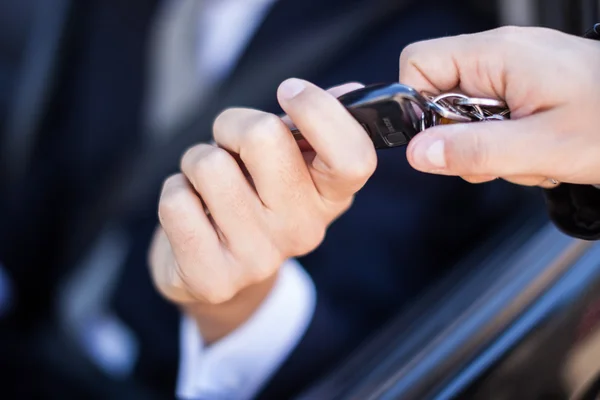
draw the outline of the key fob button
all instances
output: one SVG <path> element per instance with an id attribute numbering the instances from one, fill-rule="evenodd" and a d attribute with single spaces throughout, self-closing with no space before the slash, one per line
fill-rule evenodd
<path id="1" fill-rule="evenodd" d="M 397 102 L 389 101 L 378 105 L 378 116 L 376 122 L 376 126 L 379 133 L 388 147 L 394 147 L 407 144 L 411 136 L 413 136 L 417 133 L 411 124 L 410 120 L 400 105 Z"/>
<path id="2" fill-rule="evenodd" d="M 386 142 L 389 147 L 394 147 L 403 145 L 407 144 L 409 140 L 403 133 L 397 132 L 395 133 L 391 133 L 384 137 Z"/>

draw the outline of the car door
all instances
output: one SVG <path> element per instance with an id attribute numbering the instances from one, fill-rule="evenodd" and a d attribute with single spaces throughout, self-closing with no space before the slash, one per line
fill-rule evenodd
<path id="1" fill-rule="evenodd" d="M 600 392 L 600 244 L 573 239 L 561 233 L 548 221 L 543 213 L 524 210 L 524 215 L 518 216 L 442 281 L 407 309 L 339 367 L 337 371 L 299 398 L 305 399 L 492 399 L 596 399 Z"/>

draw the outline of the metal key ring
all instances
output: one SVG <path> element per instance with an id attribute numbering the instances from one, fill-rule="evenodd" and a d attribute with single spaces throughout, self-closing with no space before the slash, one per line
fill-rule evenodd
<path id="1" fill-rule="evenodd" d="M 462 94 L 458 93 L 447 93 L 439 95 L 432 100 L 435 103 L 448 98 L 457 98 L 457 100 L 451 103 L 452 105 L 467 106 L 473 107 L 482 118 L 484 113 L 480 106 L 481 105 L 476 103 L 471 100 L 486 100 L 484 99 L 474 99 Z M 461 104 L 464 103 L 469 103 L 469 102 L 473 104 Z"/>
<path id="2" fill-rule="evenodd" d="M 494 114 L 489 116 L 488 117 L 487 115 L 486 120 L 495 121 L 504 121 L 508 119 L 503 115 L 499 114 Z"/>
<path id="3" fill-rule="evenodd" d="M 461 122 L 470 122 L 472 119 L 459 113 L 445 108 L 437 103 L 452 94 L 444 94 L 436 96 L 426 92 L 424 92 L 423 95 L 426 99 L 428 103 L 430 110 L 435 112 L 437 115 L 433 116 L 436 121 L 439 117 Z"/>
<path id="4" fill-rule="evenodd" d="M 474 119 L 462 114 L 457 110 L 454 113 L 454 105 L 452 102 L 448 104 L 448 102 L 443 100 L 450 98 L 455 98 L 468 100 L 470 98 L 468 96 L 458 93 L 446 93 L 430 98 L 431 102 L 439 107 L 443 111 L 435 111 L 442 117 L 451 120 L 462 122 L 469 122 Z M 483 110 L 478 106 L 470 106 L 475 108 L 478 114 L 483 117 Z M 442 102 L 447 104 L 450 109 L 442 107 L 437 103 L 442 103 Z"/>
<path id="5" fill-rule="evenodd" d="M 456 101 L 456 105 L 469 106 L 480 106 L 494 108 L 505 108 L 506 104 L 504 101 L 495 99 L 485 98 L 476 98 L 468 97 L 464 98 L 462 97 Z"/>

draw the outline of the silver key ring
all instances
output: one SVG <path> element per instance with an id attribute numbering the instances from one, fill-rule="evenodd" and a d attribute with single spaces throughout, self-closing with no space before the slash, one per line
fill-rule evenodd
<path id="1" fill-rule="evenodd" d="M 458 110 L 453 110 L 449 108 L 446 108 L 439 104 L 440 101 L 452 94 L 444 94 L 436 96 L 426 92 L 423 94 L 429 102 L 430 109 L 436 113 L 434 116 L 434 125 L 437 124 L 439 117 L 462 122 L 469 122 L 473 120 L 471 118 L 458 112 Z"/>
<path id="2" fill-rule="evenodd" d="M 459 93 L 444 93 L 430 99 L 431 102 L 438 105 L 447 112 L 445 115 L 442 113 L 438 113 L 443 118 L 456 121 L 465 122 L 469 122 L 475 119 L 484 119 L 484 114 L 482 109 L 478 105 L 472 106 L 476 112 L 476 114 L 466 112 L 455 107 L 456 102 L 447 101 L 453 98 L 467 101 L 471 98 L 467 96 Z"/>
<path id="3" fill-rule="evenodd" d="M 434 126 L 440 123 L 440 118 L 463 122 L 494 120 L 504 120 L 509 119 L 510 110 L 506 107 L 506 103 L 502 100 L 481 98 L 472 98 L 461 93 L 445 93 L 436 96 L 430 93 L 424 93 L 424 96 L 433 104 L 443 111 L 439 111 L 435 108 L 436 113 L 433 117 Z"/>
<path id="4" fill-rule="evenodd" d="M 457 108 L 454 106 L 471 107 L 475 110 L 475 113 L 471 112 L 465 112 L 467 115 L 472 116 L 477 119 L 482 120 L 486 119 L 485 114 L 483 110 L 477 102 L 474 102 L 473 99 L 468 96 L 458 93 L 446 93 L 436 97 L 431 101 L 436 102 L 445 100 L 449 98 L 457 98 L 451 104 L 452 108 L 455 109 Z M 473 103 L 471 104 L 461 104 L 461 102 L 466 103 Z M 476 99 L 479 100 L 486 100 L 484 99 Z"/>
<path id="5" fill-rule="evenodd" d="M 506 108 L 506 103 L 501 100 L 485 98 L 462 97 L 455 102 L 456 105 L 467 106 L 480 106 L 492 108 Z"/>

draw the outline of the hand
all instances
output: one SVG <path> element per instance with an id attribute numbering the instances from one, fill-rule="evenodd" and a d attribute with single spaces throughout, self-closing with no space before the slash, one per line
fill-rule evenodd
<path id="1" fill-rule="evenodd" d="M 600 184 L 600 43 L 543 28 L 524 28 L 506 27 L 476 34 L 451 37 L 422 42 L 407 46 L 400 58 L 400 81 L 417 89 L 438 93 L 457 89 L 468 95 L 504 99 L 511 110 L 511 120 L 447 125 L 434 127 L 419 134 L 408 146 L 408 160 L 414 168 L 426 172 L 460 176 L 473 183 L 483 182 L 500 177 L 517 184 L 553 187 L 551 180 L 582 184 Z"/>
<path id="2" fill-rule="evenodd" d="M 351 205 L 354 195 L 365 183 L 376 168 L 376 155 L 373 145 L 363 129 L 334 97 L 358 88 L 358 84 L 348 84 L 326 92 L 307 82 L 293 79 L 283 83 L 277 92 L 280 104 L 291 120 L 301 131 L 313 150 L 303 153 L 285 123 L 277 116 L 250 109 L 229 109 L 218 116 L 213 127 L 216 145 L 200 144 L 188 150 L 181 160 L 181 172 L 165 181 L 159 204 L 160 224 L 151 247 L 150 262 L 154 282 L 161 293 L 168 299 L 180 305 L 195 318 L 205 341 L 209 342 L 219 339 L 234 329 L 252 314 L 270 290 L 280 265 L 288 258 L 302 255 L 315 249 L 323 239 L 327 226 Z"/>

